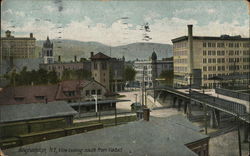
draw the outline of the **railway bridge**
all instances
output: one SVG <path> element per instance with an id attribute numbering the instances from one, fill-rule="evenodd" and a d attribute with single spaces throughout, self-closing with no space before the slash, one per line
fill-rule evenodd
<path id="1" fill-rule="evenodd" d="M 153 90 L 154 92 L 154 99 L 158 96 L 164 95 L 164 98 L 167 99 L 171 106 L 171 107 L 176 108 L 180 111 L 182 107 L 184 111 L 188 118 L 192 113 L 192 103 L 199 104 L 203 107 L 205 122 L 205 132 L 207 135 L 207 122 L 208 114 L 210 117 L 210 125 L 212 128 L 216 128 L 220 126 L 221 120 L 221 112 L 223 112 L 232 116 L 233 116 L 240 121 L 244 128 L 244 141 L 248 141 L 249 133 L 250 117 L 249 110 L 249 106 L 250 104 L 246 105 L 239 103 L 237 101 L 231 101 L 224 98 L 215 97 L 193 89 L 185 90 L 174 89 L 174 88 L 164 86 L 157 86 L 159 87 L 151 88 L 146 89 L 149 90 Z"/>

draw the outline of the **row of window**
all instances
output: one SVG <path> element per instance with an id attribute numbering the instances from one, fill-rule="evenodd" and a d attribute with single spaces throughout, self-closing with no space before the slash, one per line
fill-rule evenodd
<path id="1" fill-rule="evenodd" d="M 229 71 L 233 71 L 243 69 L 249 69 L 250 65 L 232 65 L 228 66 L 203 66 L 203 71 L 225 71 L 227 68 Z"/>
<path id="2" fill-rule="evenodd" d="M 187 63 L 187 59 L 175 59 L 174 63 L 181 63 L 186 64 Z"/>
<path id="3" fill-rule="evenodd" d="M 214 58 L 210 58 L 206 59 L 208 58 L 203 58 L 203 63 L 223 63 L 227 62 L 231 63 L 246 62 L 250 62 L 250 58 L 226 58 L 228 59 L 222 58 L 216 58 L 218 59 Z"/>
<path id="4" fill-rule="evenodd" d="M 179 43 L 175 43 L 173 46 L 173 48 L 183 48 L 187 47 L 187 42 L 181 42 Z"/>
<path id="5" fill-rule="evenodd" d="M 174 71 L 179 72 L 187 72 L 187 67 L 182 67 L 176 66 L 178 67 L 174 67 Z"/>
<path id="6" fill-rule="evenodd" d="M 174 54 L 174 56 L 186 56 L 187 55 L 187 51 L 175 51 Z"/>
<path id="7" fill-rule="evenodd" d="M 232 47 L 237 48 L 242 47 L 247 48 L 245 47 L 250 47 L 250 44 L 248 43 L 237 43 L 239 42 L 235 43 L 227 43 L 229 44 L 221 42 L 216 43 L 212 42 L 203 42 L 203 47 L 212 47 L 223 48 L 229 46 L 227 47 L 234 48 Z"/>
<path id="8" fill-rule="evenodd" d="M 101 68 L 102 70 L 106 70 L 107 68 L 107 63 L 106 62 L 102 62 L 101 64 Z M 98 65 L 95 61 L 94 63 L 94 69 L 97 70 L 98 69 Z"/>
<path id="9" fill-rule="evenodd" d="M 226 51 L 214 51 L 216 50 L 212 51 L 209 51 L 203 50 L 203 56 L 207 56 L 205 55 L 212 56 L 217 56 L 215 55 L 219 56 L 223 56 L 228 53 L 229 56 L 236 55 L 241 55 L 243 51 L 243 55 L 250 55 L 250 51 L 249 50 L 247 51 L 248 50 L 240 51 L 239 50 L 235 51 L 232 50 L 228 51 L 224 52 Z"/>
<path id="10" fill-rule="evenodd" d="M 216 63 L 216 58 L 210 58 L 208 59 L 204 58 L 203 61 L 203 63 Z M 225 58 L 217 58 L 217 63 L 225 63 Z"/>

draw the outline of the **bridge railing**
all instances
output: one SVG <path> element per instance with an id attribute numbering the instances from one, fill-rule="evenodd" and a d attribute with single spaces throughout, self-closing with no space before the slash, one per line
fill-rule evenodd
<path id="1" fill-rule="evenodd" d="M 192 91 L 191 94 L 192 97 L 196 97 L 194 98 L 201 100 L 199 101 L 203 101 L 215 106 L 226 110 L 234 113 L 239 115 L 243 115 L 246 114 L 246 106 L 245 106 L 241 104 L 230 101 L 228 101 L 224 99 L 222 99 L 215 97 L 204 94 L 194 91 Z"/>
<path id="2" fill-rule="evenodd" d="M 232 98 L 237 98 L 242 100 L 249 101 L 250 99 L 250 94 L 238 92 L 226 89 L 218 88 L 216 88 L 215 91 L 216 93 L 221 94 L 227 96 L 234 97 Z"/>

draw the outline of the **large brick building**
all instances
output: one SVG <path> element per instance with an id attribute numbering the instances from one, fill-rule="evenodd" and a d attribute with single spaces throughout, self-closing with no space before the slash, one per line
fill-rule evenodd
<path id="1" fill-rule="evenodd" d="M 208 88 L 212 88 L 218 86 L 221 82 L 213 80 L 214 77 L 227 77 L 230 75 L 248 75 L 250 67 L 250 49 L 249 51 L 250 43 L 250 38 L 243 38 L 240 36 L 236 36 L 222 35 L 218 37 L 202 36 L 193 36 L 192 25 L 188 25 L 188 36 L 184 36 L 172 39 L 173 44 L 174 66 L 174 86 L 186 86 L 190 84 L 190 83 L 198 87 L 202 86 Z M 241 81 L 244 81 L 247 83 L 247 79 Z"/>
<path id="2" fill-rule="evenodd" d="M 137 61 L 134 62 L 134 68 L 136 72 L 135 81 L 139 83 L 141 86 L 143 79 L 143 69 L 144 71 L 144 82 L 147 88 L 148 87 L 153 87 L 153 83 L 156 78 L 159 78 L 160 74 L 164 71 L 172 71 L 173 69 L 173 60 L 170 58 L 166 58 L 161 60 L 157 60 L 157 54 L 154 52 L 153 51 L 151 58 L 151 60 L 147 60 Z"/>
<path id="3" fill-rule="evenodd" d="M 34 58 L 36 57 L 35 50 L 35 45 L 36 39 L 34 38 L 32 33 L 31 32 L 29 37 L 15 37 L 11 35 L 11 31 L 7 30 L 6 32 L 6 36 L 5 37 L 1 37 L 2 47 L 1 46 L 1 51 L 3 59 L 7 59 L 24 58 Z"/>
<path id="4" fill-rule="evenodd" d="M 91 51 L 91 58 L 90 56 L 91 62 L 91 69 L 92 77 L 98 82 L 104 85 L 109 91 L 113 92 L 122 91 L 124 88 L 124 68 L 125 60 L 123 57 L 122 59 L 112 58 L 100 52 L 94 55 L 93 51 L 92 53 Z"/>

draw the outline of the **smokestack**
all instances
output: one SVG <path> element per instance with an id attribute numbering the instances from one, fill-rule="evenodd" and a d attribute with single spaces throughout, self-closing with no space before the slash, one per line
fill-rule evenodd
<path id="1" fill-rule="evenodd" d="M 144 108 L 143 111 L 143 118 L 145 121 L 149 121 L 150 115 L 150 109 L 148 108 Z"/>
<path id="2" fill-rule="evenodd" d="M 61 61 L 61 56 L 59 54 L 58 59 L 59 64 Z"/>
<path id="3" fill-rule="evenodd" d="M 30 38 L 33 38 L 33 33 L 30 33 Z"/>
<path id="4" fill-rule="evenodd" d="M 94 55 L 94 52 L 91 52 L 91 59 Z"/>
<path id="5" fill-rule="evenodd" d="M 77 62 L 77 56 L 75 54 L 74 58 L 74 62 Z"/>
<path id="6" fill-rule="evenodd" d="M 189 65 L 190 69 L 189 70 L 190 74 L 192 74 L 193 66 L 193 32 L 192 28 L 193 30 L 193 25 L 188 25 L 188 43 L 189 51 L 188 49 L 189 53 Z"/>

